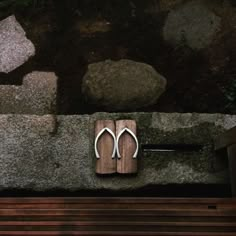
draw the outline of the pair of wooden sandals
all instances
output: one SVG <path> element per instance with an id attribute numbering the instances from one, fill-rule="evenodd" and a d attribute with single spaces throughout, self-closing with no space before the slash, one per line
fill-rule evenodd
<path id="1" fill-rule="evenodd" d="M 118 121 L 110 120 L 97 120 L 95 124 L 95 140 L 94 145 L 95 155 L 97 159 L 96 166 L 96 174 L 111 174 L 115 173 L 126 174 L 132 174 L 137 172 L 137 158 L 139 146 L 137 136 L 137 128 L 135 120 L 116 120 Z"/>

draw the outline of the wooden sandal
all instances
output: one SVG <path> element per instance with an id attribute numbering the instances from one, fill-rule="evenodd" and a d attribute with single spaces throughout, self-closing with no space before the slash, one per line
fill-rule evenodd
<path id="1" fill-rule="evenodd" d="M 117 147 L 117 157 L 118 155 L 117 164 L 117 172 L 123 174 L 127 174 L 136 173 L 137 171 L 137 158 L 139 146 L 138 141 L 136 135 L 136 122 L 133 120 L 120 120 L 116 121 L 116 133 L 117 139 L 116 143 Z"/>

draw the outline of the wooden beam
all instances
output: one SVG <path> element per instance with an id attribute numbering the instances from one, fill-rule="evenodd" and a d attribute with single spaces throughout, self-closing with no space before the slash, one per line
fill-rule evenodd
<path id="1" fill-rule="evenodd" d="M 236 143 L 236 127 L 233 127 L 222 134 L 216 139 L 214 143 L 215 143 L 215 149 L 216 151 L 226 148 L 231 145 Z"/>

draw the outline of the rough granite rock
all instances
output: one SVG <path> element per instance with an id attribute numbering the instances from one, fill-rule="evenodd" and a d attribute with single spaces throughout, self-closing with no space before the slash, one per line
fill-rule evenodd
<path id="1" fill-rule="evenodd" d="M 83 79 L 82 90 L 83 93 L 89 102 L 96 105 L 104 107 L 107 111 L 122 110 L 131 110 L 155 104 L 160 96 L 165 91 L 166 79 L 154 70 L 154 68 L 146 64 L 124 59 L 119 61 L 114 61 L 108 60 L 92 64 L 89 65 L 88 70 Z"/>
<path id="2" fill-rule="evenodd" d="M 190 1 L 186 1 L 186 3 L 176 8 L 171 10 L 168 15 L 163 29 L 163 36 L 165 40 L 174 46 L 182 46 L 186 45 L 193 49 L 199 50 L 208 47 L 212 42 L 217 33 L 220 29 L 221 25 L 221 18 L 208 8 L 204 1 L 199 0 L 197 1 L 194 0 Z"/>
<path id="3" fill-rule="evenodd" d="M 52 72 L 39 72 L 35 71 L 25 76 L 23 80 L 23 85 L 19 86 L 11 85 L 0 85 L 0 95 L 1 93 L 0 102 L 0 114 L 7 114 L 11 113 L 18 114 L 35 114 L 39 115 L 48 114 L 53 114 L 56 112 L 57 92 L 57 79 L 56 75 Z"/>
<path id="4" fill-rule="evenodd" d="M 10 189 L 43 191 L 56 189 L 69 190 L 97 190 L 101 189 L 116 190 L 131 190 L 150 185 L 167 184 L 229 184 L 227 165 L 222 165 L 213 152 L 213 139 L 225 130 L 236 125 L 236 116 L 232 115 L 213 114 L 143 113 L 119 113 L 115 114 L 105 113 L 98 113 L 93 115 L 56 116 L 50 115 L 41 116 L 29 115 L 0 115 L 0 190 Z M 95 164 L 96 160 L 93 149 L 94 133 L 94 120 L 105 119 L 136 119 L 138 126 L 138 138 L 141 146 L 148 143 L 166 143 L 203 144 L 201 152 L 189 153 L 144 153 L 140 150 L 138 158 L 139 171 L 137 176 L 113 176 L 105 178 L 95 175 Z"/>
<path id="5" fill-rule="evenodd" d="M 22 27 L 21 26 L 17 21 L 14 15 L 13 15 L 1 21 L 0 22 L 0 72 L 8 73 L 8 72 L 12 71 L 26 62 L 29 58 L 35 54 L 35 48 L 32 42 L 26 38 L 25 34 L 26 34 Z"/>

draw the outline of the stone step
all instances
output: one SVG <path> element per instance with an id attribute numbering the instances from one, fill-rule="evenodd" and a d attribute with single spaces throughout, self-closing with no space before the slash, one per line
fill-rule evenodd
<path id="1" fill-rule="evenodd" d="M 152 185 L 181 184 L 230 184 L 227 162 L 216 156 L 214 149 L 214 139 L 226 130 L 236 125 L 236 115 L 205 114 L 153 113 L 96 113 L 92 115 L 82 115 L 60 116 L 48 115 L 41 116 L 33 115 L 0 115 L 0 191 L 9 189 L 41 191 L 56 189 L 69 190 L 97 190 L 101 189 L 114 190 L 133 190 Z M 140 146 L 138 157 L 138 175 L 124 176 L 117 174 L 107 177 L 97 176 L 95 172 L 96 160 L 94 149 L 94 130 L 95 120 L 108 119 L 114 120 L 127 119 L 135 120 L 137 124 L 137 135 Z M 142 145 L 151 144 L 168 144 L 201 144 L 203 148 L 199 151 L 191 152 L 143 152 Z"/>
<path id="2" fill-rule="evenodd" d="M 22 86 L 8 85 L 0 85 L 0 92 L 1 96 L 0 103 L 0 114 L 34 114 L 38 115 L 51 114 L 55 114 L 56 110 L 57 96 L 57 79 L 56 75 L 52 72 L 42 72 L 34 71 L 24 77 Z"/>

